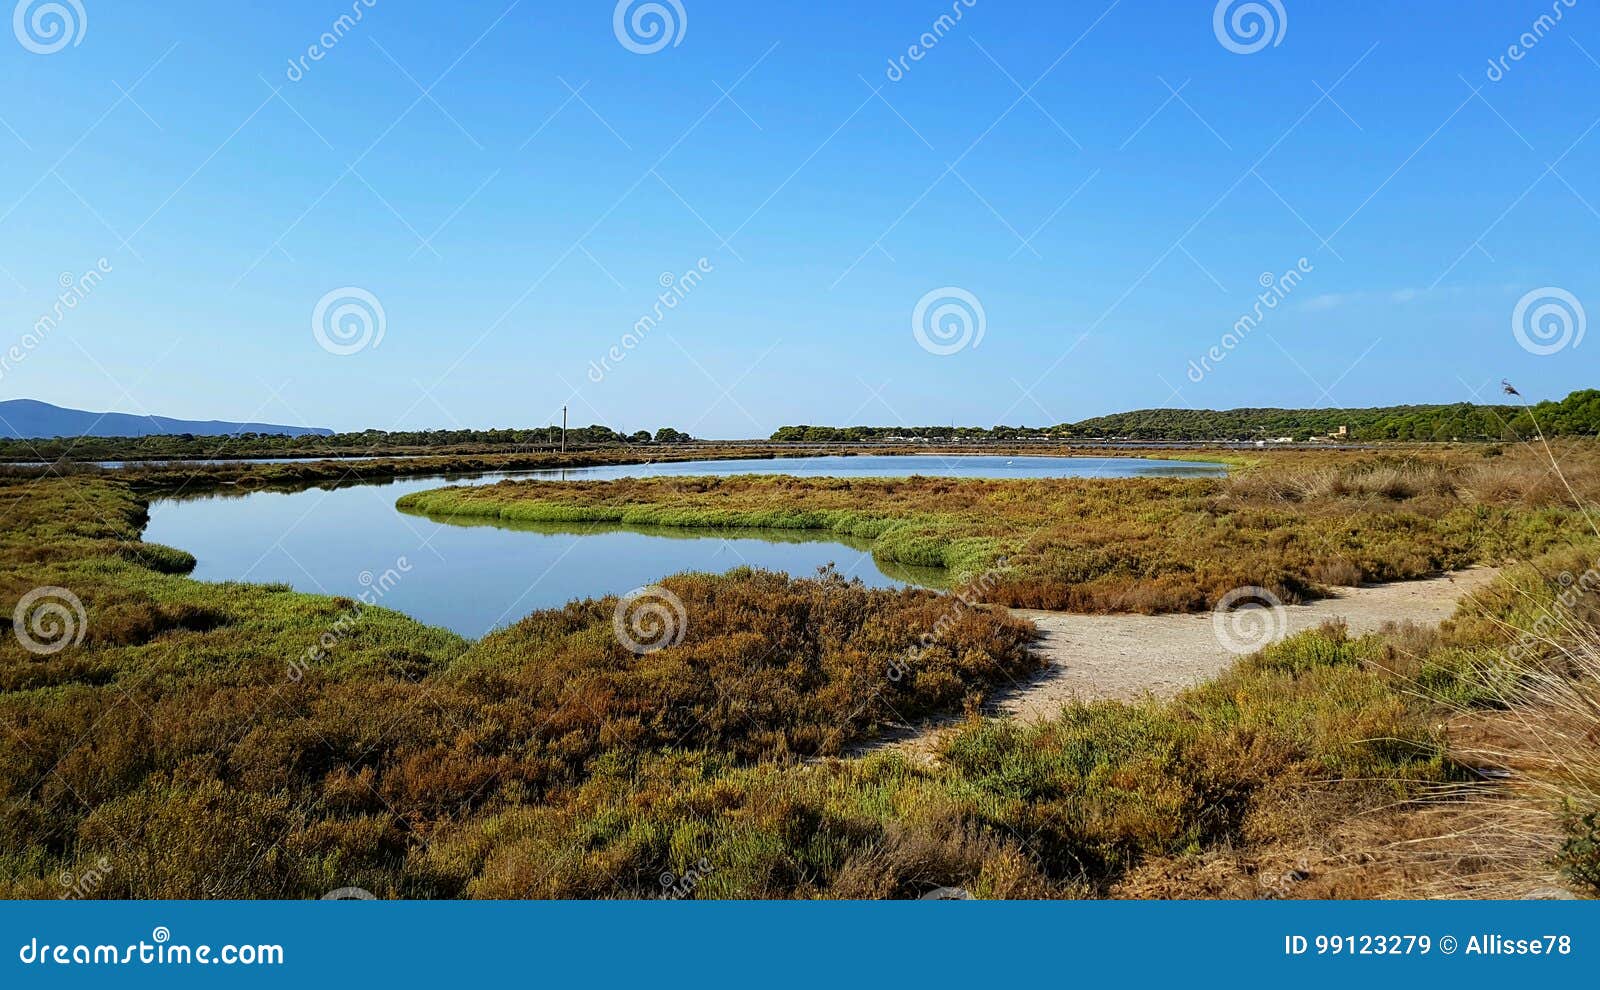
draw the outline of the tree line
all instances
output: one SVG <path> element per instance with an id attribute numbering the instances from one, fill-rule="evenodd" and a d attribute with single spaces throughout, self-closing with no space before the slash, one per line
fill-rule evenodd
<path id="1" fill-rule="evenodd" d="M 784 426 L 770 435 L 773 442 L 955 441 L 1096 440 L 1245 441 L 1288 437 L 1298 441 L 1335 436 L 1360 441 L 1510 441 L 1543 433 L 1550 436 L 1600 436 L 1600 389 L 1575 391 L 1563 399 L 1526 405 L 1470 403 L 1322 409 L 1244 408 L 1225 410 L 1164 409 L 1137 410 L 1046 427 L 835 427 L 804 425 Z"/>
<path id="2" fill-rule="evenodd" d="M 77 461 L 183 459 L 190 458 L 379 456 L 400 453 L 474 453 L 557 449 L 563 440 L 560 426 L 525 429 L 384 431 L 376 430 L 328 435 L 289 436 L 248 433 L 218 437 L 186 433 L 140 437 L 61 437 L 49 439 L 0 440 L 0 460 L 22 461 L 71 459 Z M 624 434 L 602 425 L 568 428 L 565 441 L 568 449 L 631 445 L 685 443 L 695 438 L 672 427 Z"/>

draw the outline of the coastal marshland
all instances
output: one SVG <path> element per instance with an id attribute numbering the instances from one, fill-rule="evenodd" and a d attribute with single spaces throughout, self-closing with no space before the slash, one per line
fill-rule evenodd
<path id="1" fill-rule="evenodd" d="M 537 612 L 474 643 L 356 600 L 297 593 L 285 586 L 193 582 L 187 552 L 139 539 L 159 477 L 100 472 L 6 480 L 0 488 L 0 585 L 12 601 L 43 585 L 70 590 L 83 605 L 82 639 L 43 656 L 8 634 L 0 647 L 1 889 L 7 897 L 61 897 L 63 875 L 95 875 L 94 897 L 314 897 L 346 885 L 400 897 L 914 897 L 951 886 L 985 897 L 1140 896 L 1404 896 L 1418 886 L 1464 897 L 1545 886 L 1592 894 L 1597 864 L 1594 734 L 1596 534 L 1589 519 L 1600 487 L 1600 454 L 1576 441 L 1546 452 L 1520 445 L 1381 452 L 1269 452 L 1236 464 L 1230 478 L 1024 481 L 708 479 L 502 485 L 414 498 L 412 511 L 723 527 L 783 524 L 869 537 L 885 559 L 952 567 L 965 593 L 869 590 L 829 574 L 801 579 L 754 571 L 663 578 L 689 618 L 680 642 L 641 656 L 618 642 L 613 598 Z M 1403 579 L 1476 563 L 1506 565 L 1506 575 L 1439 629 L 1397 628 L 1354 639 L 1334 625 L 1274 644 L 1176 699 L 1070 704 L 1056 718 L 1028 724 L 982 717 L 984 698 L 1036 673 L 1029 628 L 1003 605 L 1106 611 L 1202 611 L 1233 586 L 1257 584 L 1297 600 L 1361 580 Z M 934 717 L 966 717 L 929 760 L 890 746 L 857 756 L 884 728 Z M 257 467 L 227 466 L 229 482 L 251 477 Z M 660 880 L 695 874 L 692 890 Z"/>

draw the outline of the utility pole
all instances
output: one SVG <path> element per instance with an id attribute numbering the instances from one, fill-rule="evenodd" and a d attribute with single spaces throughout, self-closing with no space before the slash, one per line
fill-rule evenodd
<path id="1" fill-rule="evenodd" d="M 565 454 L 566 448 L 566 439 L 568 418 L 567 413 L 567 407 L 565 404 L 563 408 L 562 433 L 561 438 L 561 453 Z"/>

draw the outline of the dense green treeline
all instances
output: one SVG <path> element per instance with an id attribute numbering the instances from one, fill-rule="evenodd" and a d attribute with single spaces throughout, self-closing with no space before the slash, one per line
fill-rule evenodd
<path id="1" fill-rule="evenodd" d="M 1600 434 L 1600 389 L 1575 391 L 1562 400 L 1542 402 L 1532 406 L 1459 404 L 1317 409 L 1245 408 L 1226 410 L 1150 409 L 1114 414 L 1046 428 L 1006 427 L 861 427 L 783 426 L 770 437 L 777 442 L 845 442 L 909 438 L 930 440 L 1107 439 L 1195 441 L 1242 441 L 1288 437 L 1301 441 L 1336 434 L 1343 426 L 1349 440 L 1386 441 L 1515 440 L 1535 435 L 1541 428 L 1547 436 L 1592 436 Z"/>
<path id="2" fill-rule="evenodd" d="M 400 452 L 499 452 L 508 450 L 549 450 L 560 446 L 563 432 L 557 426 L 531 429 L 385 431 L 376 430 L 328 435 L 287 436 L 249 433 L 225 437 L 178 434 L 137 437 L 69 437 L 49 439 L 0 440 L 0 460 L 35 461 L 68 458 L 79 461 L 259 457 L 320 457 L 389 454 Z M 624 434 L 601 425 L 568 428 L 565 439 L 569 449 L 627 444 L 684 443 L 695 438 L 670 427 Z"/>

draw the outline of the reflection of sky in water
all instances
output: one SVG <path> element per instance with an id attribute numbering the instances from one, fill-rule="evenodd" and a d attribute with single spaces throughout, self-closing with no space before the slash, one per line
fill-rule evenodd
<path id="1" fill-rule="evenodd" d="M 519 526 L 446 524 L 399 512 L 393 505 L 400 495 L 442 486 L 444 479 L 431 478 L 290 493 L 260 492 L 240 497 L 206 497 L 154 503 L 144 539 L 185 549 L 199 558 L 194 578 L 211 581 L 285 582 L 302 591 L 354 596 L 362 592 L 361 573 L 382 574 L 404 556 L 412 569 L 382 598 L 383 605 L 474 638 L 537 609 L 560 606 L 573 599 L 623 593 L 684 570 L 722 572 L 745 564 L 807 577 L 826 564 L 877 587 L 939 583 L 940 572 L 876 564 L 864 543 L 819 535 L 741 531 L 730 537 L 704 531 L 639 530 L 590 526 Z M 561 472 L 573 480 L 595 480 L 652 473 L 679 475 L 778 473 L 832 476 L 939 475 L 972 477 L 1125 476 L 1162 473 L 1211 474 L 1220 470 L 1206 465 L 1142 460 L 920 456 L 825 458 L 605 467 Z M 489 475 L 452 484 L 493 482 L 506 475 Z M 553 475 L 553 471 L 518 475 L 535 478 Z"/>
<path id="2" fill-rule="evenodd" d="M 1121 457 L 1056 457 L 928 454 L 924 455 L 844 456 L 710 461 L 576 468 L 528 473 L 529 477 L 557 480 L 608 480 L 627 477 L 698 475 L 778 474 L 835 477 L 895 477 L 917 475 L 948 477 L 1006 478 L 1176 476 L 1219 476 L 1227 471 L 1220 464 Z"/>

